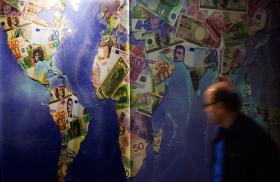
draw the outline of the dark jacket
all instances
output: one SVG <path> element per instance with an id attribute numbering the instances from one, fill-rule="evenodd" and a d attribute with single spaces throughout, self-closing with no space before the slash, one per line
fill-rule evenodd
<path id="1" fill-rule="evenodd" d="M 252 120 L 243 114 L 239 114 L 235 121 L 229 129 L 221 129 L 218 134 L 216 139 L 214 141 L 214 146 L 219 140 L 224 139 L 224 150 L 223 173 L 223 182 L 280 182 L 280 165 L 279 154 L 276 147 L 272 141 L 269 134 L 268 134 Z"/>

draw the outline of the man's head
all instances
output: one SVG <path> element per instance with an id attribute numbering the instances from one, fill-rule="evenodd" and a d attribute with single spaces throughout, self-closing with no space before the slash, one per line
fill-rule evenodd
<path id="1" fill-rule="evenodd" d="M 228 81 L 224 81 L 214 84 L 207 88 L 207 89 L 204 94 L 204 109 L 207 114 L 209 119 L 212 124 L 219 125 L 223 127 L 227 127 L 230 125 L 234 118 L 237 113 L 239 113 L 241 105 L 241 100 L 239 95 L 234 88 L 232 84 Z"/>
<path id="2" fill-rule="evenodd" d="M 179 61 L 177 62 L 181 61 L 184 61 L 185 53 L 185 47 L 181 45 L 177 45 L 174 50 L 174 61 Z"/>

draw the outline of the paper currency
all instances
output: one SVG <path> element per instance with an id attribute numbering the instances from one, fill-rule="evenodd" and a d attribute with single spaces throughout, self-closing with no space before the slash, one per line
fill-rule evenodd
<path id="1" fill-rule="evenodd" d="M 143 88 L 145 85 L 147 81 L 147 77 L 149 72 L 149 64 L 145 58 L 144 57 L 140 57 L 135 55 L 131 53 L 130 56 L 130 67 L 131 65 L 130 77 L 131 85 L 134 87 L 138 87 Z"/>
<path id="2" fill-rule="evenodd" d="M 233 23 L 231 21 L 229 13 L 223 12 L 214 11 L 206 20 L 206 24 L 208 27 L 208 29 L 214 37 L 215 39 L 219 40 L 224 33 L 224 32 L 228 30 Z"/>
<path id="3" fill-rule="evenodd" d="M 27 0 L 5 0 L 5 1 L 15 8 L 20 11 L 23 11 L 27 2 Z"/>
<path id="4" fill-rule="evenodd" d="M 162 99 L 162 96 L 157 95 L 153 93 L 151 93 L 151 98 L 149 102 L 150 103 L 146 105 L 142 105 L 138 107 L 137 111 L 146 115 L 150 117 L 151 117 L 153 113 L 157 107 L 160 103 Z"/>
<path id="5" fill-rule="evenodd" d="M 159 129 L 158 131 L 154 133 L 153 138 L 153 149 L 154 153 L 157 153 L 155 154 L 159 153 L 160 149 L 160 147 L 162 140 L 163 133 L 162 129 Z"/>
<path id="6" fill-rule="evenodd" d="M 152 131 L 152 128 L 151 117 L 148 116 L 142 113 L 140 113 L 134 110 L 131 110 L 130 121 L 130 131 L 135 134 L 142 138 L 143 138 L 149 141 L 152 141 L 151 135 Z"/>
<path id="7" fill-rule="evenodd" d="M 206 25 L 202 22 L 187 16 L 188 15 L 181 14 L 178 24 L 176 34 L 176 36 L 181 38 L 187 41 L 197 44 L 201 46 L 207 46 L 205 47 L 215 48 L 219 47 L 219 40 L 215 40 L 213 36 L 209 33 L 209 31 L 206 27 Z"/>
<path id="8" fill-rule="evenodd" d="M 109 98 L 113 95 L 120 85 L 127 75 L 129 71 L 129 67 L 122 57 L 119 57 L 118 61 L 117 62 L 114 66 L 111 71 L 102 83 L 100 87 L 97 89 L 97 93 L 98 97 L 104 99 Z"/>
<path id="9" fill-rule="evenodd" d="M 2 26 L 4 30 L 7 31 L 14 29 L 15 29 L 28 23 L 22 19 L 24 18 L 22 18 L 18 16 L 6 16 L 4 17 L 0 17 L 0 22 L 1 28 Z"/>
<path id="10" fill-rule="evenodd" d="M 0 0 L 0 16 L 20 16 L 22 12 L 12 6 L 3 0 Z"/>
<path id="11" fill-rule="evenodd" d="M 145 8 L 149 10 L 153 13 L 160 17 L 161 19 L 165 21 L 169 24 L 173 26 L 174 26 L 181 10 L 182 6 L 182 0 L 149 0 L 135 0 Z"/>
<path id="12" fill-rule="evenodd" d="M 243 12 L 247 12 L 248 10 L 248 0 L 199 0 L 200 8 L 209 9 L 213 9 L 225 11 L 232 11 Z"/>
<path id="13" fill-rule="evenodd" d="M 116 108 L 119 109 L 124 108 L 128 108 L 130 105 L 129 98 L 130 100 L 129 85 L 127 84 L 122 84 L 117 90 L 112 97 L 112 98 L 115 102 L 116 104 Z"/>
<path id="14" fill-rule="evenodd" d="M 16 58 L 17 59 L 21 59 L 28 56 L 28 51 L 27 53 L 26 45 L 23 38 L 21 37 L 17 37 L 17 38 L 10 40 L 9 39 L 8 45 L 12 52 L 12 53 Z"/>
<path id="15" fill-rule="evenodd" d="M 153 52 L 160 49 L 160 47 L 159 43 L 160 39 L 159 34 L 152 32 L 147 32 L 143 34 L 143 39 L 145 42 L 145 47 L 144 49 L 146 53 L 147 54 L 151 52 Z"/>
<path id="16" fill-rule="evenodd" d="M 249 28 L 248 24 L 246 24 L 242 22 L 241 22 L 232 26 L 228 31 L 224 33 L 224 40 L 225 46 L 226 48 L 231 47 L 242 45 L 244 45 L 244 44 L 246 40 L 249 36 Z"/>

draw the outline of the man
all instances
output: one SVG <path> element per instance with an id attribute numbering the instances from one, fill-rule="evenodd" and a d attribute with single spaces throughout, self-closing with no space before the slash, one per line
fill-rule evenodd
<path id="1" fill-rule="evenodd" d="M 213 182 L 272 182 L 280 181 L 279 172 L 280 174 L 279 157 L 276 147 L 271 140 L 269 135 L 251 119 L 240 112 L 241 100 L 238 94 L 235 90 L 232 84 L 228 81 L 223 81 L 209 86 L 204 94 L 204 108 L 211 123 L 220 127 L 220 129 L 214 142 L 213 153 Z"/>

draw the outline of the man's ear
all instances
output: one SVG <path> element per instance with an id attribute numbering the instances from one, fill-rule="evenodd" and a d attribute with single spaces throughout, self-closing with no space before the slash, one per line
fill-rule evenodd
<path id="1" fill-rule="evenodd" d="M 224 103 L 220 102 L 216 103 L 216 108 L 220 110 L 220 111 L 224 111 L 225 110 L 225 106 Z"/>

